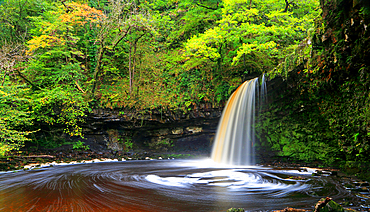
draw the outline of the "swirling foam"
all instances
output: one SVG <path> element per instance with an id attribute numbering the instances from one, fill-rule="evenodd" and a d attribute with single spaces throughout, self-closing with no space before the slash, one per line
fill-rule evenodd
<path id="1" fill-rule="evenodd" d="M 281 196 L 294 191 L 302 190 L 308 188 L 308 185 L 303 184 L 298 180 L 294 181 L 290 179 L 286 180 L 271 174 L 258 173 L 254 172 L 246 172 L 245 170 L 231 169 L 221 170 L 189 174 L 185 176 L 181 176 L 161 177 L 157 175 L 148 175 L 145 179 L 150 182 L 164 186 L 174 187 L 178 187 L 203 186 L 215 186 L 224 187 L 231 190 L 248 192 L 269 193 L 275 196 Z M 262 176 L 264 175 L 268 176 L 271 180 L 266 179 Z M 284 181 L 289 181 L 289 183 L 284 183 Z"/>

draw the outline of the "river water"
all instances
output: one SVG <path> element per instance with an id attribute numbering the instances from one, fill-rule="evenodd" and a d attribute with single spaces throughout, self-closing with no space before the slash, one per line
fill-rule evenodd
<path id="1" fill-rule="evenodd" d="M 225 211 L 229 208 L 243 208 L 248 211 L 284 209 L 286 207 L 313 209 L 314 204 L 322 197 L 330 196 L 334 200 L 341 200 L 345 198 L 351 198 L 351 194 L 339 186 L 331 177 L 313 177 L 310 172 L 299 170 L 286 170 L 254 166 L 246 167 L 225 167 L 215 164 L 210 160 L 148 160 L 144 161 L 133 161 L 111 162 L 56 166 L 34 170 L 15 172 L 0 173 L 0 211 L 152 211 Z"/>

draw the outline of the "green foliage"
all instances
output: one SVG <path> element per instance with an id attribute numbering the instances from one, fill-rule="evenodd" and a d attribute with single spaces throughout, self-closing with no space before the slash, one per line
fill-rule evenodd
<path id="1" fill-rule="evenodd" d="M 348 3 L 344 1 L 338 2 L 330 1 L 323 5 L 323 14 L 327 14 L 325 19 L 317 18 L 313 29 L 304 43 L 299 44 L 295 51 L 298 55 L 289 57 L 288 64 L 283 64 L 274 71 L 271 76 L 277 73 L 283 75 L 287 81 L 287 89 L 265 113 L 264 125 L 266 138 L 277 151 L 282 155 L 307 161 L 318 160 L 326 164 L 339 166 L 351 172 L 368 172 L 370 149 L 369 141 L 370 137 L 369 129 L 370 118 L 369 107 L 370 103 L 369 84 L 369 55 L 368 51 L 370 47 L 367 30 L 362 30 L 363 24 L 368 24 L 369 20 L 364 13 L 352 13 L 338 5 Z M 360 20 L 355 22 L 350 20 Z"/>
<path id="2" fill-rule="evenodd" d="M 0 46 L 4 45 L 4 43 L 9 42 L 22 43 L 30 39 L 29 29 L 33 28 L 33 24 L 30 18 L 36 16 L 40 15 L 48 3 L 46 1 L 30 0 L 5 0 L 0 3 Z"/>
<path id="3" fill-rule="evenodd" d="M 311 19 L 316 14 L 315 1 L 303 1 L 299 7 L 289 8 L 287 12 L 282 12 L 285 5 L 281 2 L 277 3 L 253 1 L 240 1 L 236 2 L 213 0 L 198 2 L 188 0 L 179 2 L 171 0 L 138 2 L 120 1 L 88 1 L 88 3 L 70 1 L 64 3 L 44 1 L 25 1 L 24 4 L 37 5 L 41 12 L 24 10 L 27 22 L 22 22 L 27 29 L 26 41 L 28 48 L 27 52 L 32 58 L 25 64 L 26 70 L 22 72 L 35 89 L 50 90 L 60 86 L 75 94 L 80 93 L 87 102 L 93 100 L 100 107 L 128 107 L 141 109 L 162 107 L 190 109 L 192 105 L 202 102 L 221 103 L 226 101 L 232 90 L 239 84 L 246 73 L 263 72 L 285 56 L 277 53 L 275 48 L 282 49 L 287 48 L 306 34 L 306 27 L 312 23 Z M 16 5 L 13 1 L 9 0 L 1 6 L 2 11 L 17 18 L 17 14 L 20 10 L 7 5 Z"/>
<path id="4" fill-rule="evenodd" d="M 125 143 L 124 141 L 125 149 L 127 151 L 128 151 L 132 150 L 133 146 L 133 144 L 132 139 L 126 139 Z"/>
<path id="5" fill-rule="evenodd" d="M 89 150 L 90 148 L 89 146 L 84 144 L 85 143 L 81 141 L 77 141 L 77 142 L 73 144 L 73 149 L 78 150 Z"/>
<path id="6" fill-rule="evenodd" d="M 32 97 L 34 98 L 33 103 L 34 119 L 39 122 L 48 124 L 49 125 L 59 124 L 64 126 L 64 132 L 72 136 L 82 136 L 81 131 L 80 123 L 84 122 L 85 113 L 87 110 L 88 105 L 84 101 L 79 93 L 74 92 L 67 88 L 63 89 L 62 87 L 57 87 L 50 90 L 46 89 L 41 90 L 34 93 Z"/>
<path id="7" fill-rule="evenodd" d="M 133 145 L 132 138 L 126 137 L 123 139 L 119 138 L 118 141 L 119 143 L 123 144 L 123 150 L 126 152 L 128 152 L 132 150 L 133 149 Z"/>
<path id="8" fill-rule="evenodd" d="M 150 141 L 146 142 L 146 144 L 151 150 L 158 151 L 165 151 L 169 150 L 174 146 L 173 141 L 167 138 L 166 139 L 162 139 L 158 138 L 160 139 L 154 141 Z"/>
<path id="9" fill-rule="evenodd" d="M 73 145 L 74 143 L 70 141 L 68 141 L 61 137 L 60 134 L 54 133 L 49 133 L 45 130 L 43 130 L 37 134 L 42 134 L 42 136 L 33 136 L 32 140 L 30 142 L 29 140 L 30 148 L 31 149 L 37 149 L 35 150 L 44 149 L 54 149 L 60 147 L 64 145 Z"/>
<path id="10" fill-rule="evenodd" d="M 14 86 L 8 84 L 4 86 L 0 86 L 0 157 L 4 156 L 4 154 L 12 150 L 17 150 L 23 146 L 24 142 L 31 140 L 26 136 L 32 133 L 32 131 L 28 131 L 25 127 L 32 124 L 32 120 L 31 116 L 32 112 L 29 107 L 31 101 L 23 96 L 27 89 L 24 88 L 24 86 Z"/>
<path id="11" fill-rule="evenodd" d="M 319 13 L 314 9 L 318 6 L 317 2 L 301 2 L 301 7 L 311 10 L 309 14 L 301 14 L 307 11 L 295 12 L 283 11 L 284 5 L 276 2 L 272 3 L 267 1 L 246 1 L 225 1 L 222 11 L 222 19 L 218 21 L 216 26 L 206 31 L 202 34 L 193 36 L 186 44 L 186 55 L 190 61 L 191 58 L 209 59 L 203 62 L 222 60 L 233 65 L 243 62 L 245 63 L 245 55 L 252 55 L 262 53 L 265 57 L 268 56 L 270 60 L 280 59 L 285 57 L 286 52 L 276 50 L 282 50 L 289 47 L 304 38 L 307 34 L 307 30 L 312 24 L 312 18 Z M 269 69 L 273 68 L 269 66 L 260 71 L 264 72 L 266 68 Z M 263 60 L 258 62 L 265 62 Z"/>
<path id="12" fill-rule="evenodd" d="M 272 147 L 273 149 L 279 151 L 280 156 L 286 156 L 300 160 L 309 162 L 318 161 L 323 161 L 328 164 L 335 162 L 335 156 L 336 149 L 331 145 L 330 138 L 321 136 L 324 134 L 331 135 L 327 130 L 327 122 L 325 121 L 325 117 L 321 116 L 315 105 L 308 105 L 309 99 L 306 103 L 301 100 L 299 105 L 286 105 L 279 103 L 271 104 L 269 111 L 262 114 L 262 125 L 258 125 L 257 128 L 262 131 L 267 141 Z M 277 100 L 276 102 L 285 102 L 289 97 Z M 319 125 L 317 121 L 321 121 Z"/>
<path id="13" fill-rule="evenodd" d="M 7 53 L 7 60 L 15 64 L 2 69 L 0 77 L 13 86 L 26 86 L 22 96 L 29 101 L 21 111 L 31 111 L 26 117 L 34 121 L 30 129 L 42 129 L 44 136 L 53 138 L 33 141 L 44 146 L 56 147 L 62 143 L 60 132 L 54 130 L 62 128 L 64 133 L 74 136 L 83 136 L 81 126 L 87 113 L 98 107 L 116 109 L 123 111 L 128 108 L 139 110 L 157 109 L 164 110 L 193 110 L 199 104 L 208 103 L 214 106 L 223 106 L 234 89 L 252 74 L 257 75 L 286 60 L 286 71 L 294 64 L 306 58 L 310 51 L 305 48 L 305 57 L 296 59 L 294 49 L 307 34 L 313 23 L 313 19 L 320 11 L 317 7 L 319 1 L 309 0 L 299 0 L 285 10 L 285 1 L 240 0 L 236 1 L 220 0 L 195 1 L 191 0 L 177 1 L 173 0 L 145 1 L 111 0 L 66 1 L 32 0 L 24 1 L 4 0 L 0 7 L 0 46 L 17 42 L 26 47 L 27 51 L 20 50 L 17 54 Z M 165 140 L 148 144 L 155 148 L 170 149 L 173 145 L 171 141 Z M 126 140 L 124 144 L 128 152 L 132 147 L 132 141 Z M 291 136 L 304 137 L 300 134 L 294 135 L 282 133 L 284 138 Z M 361 133 L 355 137 L 351 136 L 358 142 L 363 137 Z M 13 128 L 8 124 L 6 129 L 27 130 Z"/>
<path id="14" fill-rule="evenodd" d="M 32 55 L 32 59 L 28 61 L 27 67 L 24 73 L 31 82 L 39 89 L 29 93 L 33 100 L 34 119 L 40 123 L 50 125 L 58 124 L 64 126 L 64 132 L 72 136 L 82 136 L 79 124 L 84 121 L 85 112 L 88 111 L 88 104 L 86 100 L 86 92 L 84 87 L 88 85 L 79 83 L 86 81 L 86 67 L 91 66 L 87 61 L 92 58 L 86 55 L 89 47 L 90 42 L 82 40 L 84 33 L 96 25 L 97 20 L 102 16 L 101 12 L 82 4 L 71 2 L 66 6 L 55 3 L 51 3 L 46 11 L 40 16 L 31 18 L 36 27 L 32 29 L 33 38 L 27 42 L 28 46 L 28 54 Z"/>

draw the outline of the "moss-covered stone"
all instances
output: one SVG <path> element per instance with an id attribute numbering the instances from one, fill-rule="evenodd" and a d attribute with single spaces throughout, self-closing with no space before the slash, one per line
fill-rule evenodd
<path id="1" fill-rule="evenodd" d="M 327 197 L 328 198 L 323 198 L 316 204 L 314 212 L 345 212 L 354 211 L 350 209 L 350 210 L 344 208 L 340 205 L 334 201 Z"/>
<path id="2" fill-rule="evenodd" d="M 321 212 L 343 212 L 345 211 L 344 208 L 337 203 L 333 201 L 329 201 L 331 202 L 327 202 L 329 203 L 319 211 Z"/>
<path id="3" fill-rule="evenodd" d="M 246 211 L 242 208 L 231 208 L 226 211 L 228 212 L 242 212 Z"/>

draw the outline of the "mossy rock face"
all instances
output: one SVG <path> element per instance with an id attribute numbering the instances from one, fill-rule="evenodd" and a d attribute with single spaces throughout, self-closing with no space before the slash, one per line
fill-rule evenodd
<path id="1" fill-rule="evenodd" d="M 339 212 L 343 212 L 345 211 L 344 208 L 337 203 L 333 201 L 331 201 L 323 208 L 327 208 L 328 209 L 324 211 L 332 211 Z"/>
<path id="2" fill-rule="evenodd" d="M 329 201 L 324 207 L 319 210 L 319 212 L 345 212 L 345 209 L 337 203 L 333 201 Z M 324 201 L 324 199 L 321 199 L 321 201 Z"/>

